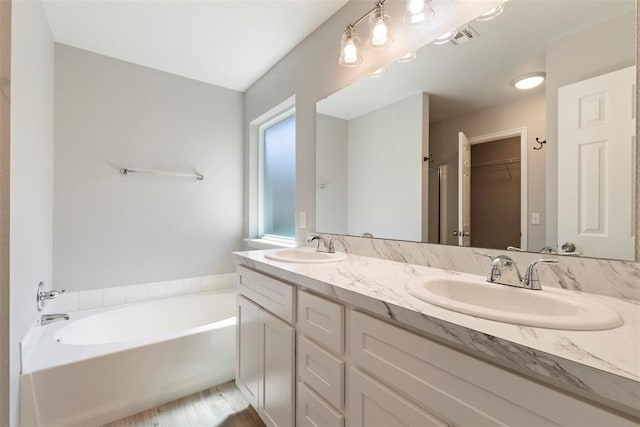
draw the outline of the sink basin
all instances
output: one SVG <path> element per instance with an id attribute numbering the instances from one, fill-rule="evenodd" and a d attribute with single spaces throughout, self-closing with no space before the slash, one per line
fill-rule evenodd
<path id="1" fill-rule="evenodd" d="M 272 260 L 297 263 L 328 263 L 341 261 L 347 258 L 346 254 L 341 252 L 331 253 L 319 252 L 312 248 L 304 247 L 301 248 L 281 249 L 265 253 L 265 257 Z"/>
<path id="2" fill-rule="evenodd" d="M 419 278 L 407 283 L 407 291 L 414 297 L 437 306 L 472 316 L 514 324 L 564 330 L 601 330 L 614 328 L 623 324 L 623 320 L 616 311 L 604 304 L 588 296 L 560 289 L 546 288 L 536 291 L 486 282 L 483 277 L 470 275 L 438 275 Z"/>

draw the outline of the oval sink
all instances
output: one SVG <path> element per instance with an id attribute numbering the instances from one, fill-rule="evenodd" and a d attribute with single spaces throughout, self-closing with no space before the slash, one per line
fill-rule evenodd
<path id="1" fill-rule="evenodd" d="M 486 282 L 483 277 L 468 275 L 461 276 L 439 275 L 419 278 L 407 283 L 407 290 L 412 296 L 432 304 L 461 313 L 492 320 L 508 323 L 554 329 L 575 330 L 596 330 L 611 329 L 623 325 L 623 320 L 616 311 L 602 303 L 584 295 L 560 289 L 544 288 L 538 291 L 519 288 Z"/>
<path id="2" fill-rule="evenodd" d="M 347 258 L 346 254 L 341 252 L 331 253 L 319 252 L 312 248 L 302 247 L 301 248 L 281 249 L 271 252 L 267 252 L 263 255 L 269 259 L 280 261 L 298 263 L 326 263 L 342 261 Z"/>

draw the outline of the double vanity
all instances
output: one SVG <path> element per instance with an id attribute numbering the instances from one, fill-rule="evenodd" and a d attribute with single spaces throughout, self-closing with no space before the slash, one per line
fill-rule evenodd
<path id="1" fill-rule="evenodd" d="M 542 282 L 542 290 L 530 290 L 486 282 L 484 277 L 362 256 L 320 252 L 309 248 L 234 253 L 239 272 L 236 384 L 268 426 L 474 426 L 497 425 L 526 426 L 640 426 L 640 349 L 637 342 L 640 329 L 638 303 L 546 287 Z"/>

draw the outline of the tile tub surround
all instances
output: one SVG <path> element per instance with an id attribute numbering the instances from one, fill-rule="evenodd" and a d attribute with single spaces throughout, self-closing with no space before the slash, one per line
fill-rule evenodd
<path id="1" fill-rule="evenodd" d="M 105 288 L 85 291 L 73 291 L 65 292 L 55 299 L 47 302 L 42 313 L 64 313 L 132 303 L 174 296 L 231 288 L 236 286 L 237 277 L 236 273 L 221 274 L 195 277 L 183 279 Z"/>
<path id="2" fill-rule="evenodd" d="M 365 238 L 340 235 L 321 234 L 327 238 L 335 239 L 337 251 L 358 255 L 480 275 L 486 275 L 489 267 L 489 259 L 477 253 L 484 253 L 492 255 L 507 255 L 514 259 L 522 272 L 531 261 L 542 258 L 556 258 L 559 263 L 555 265 L 542 265 L 537 269 L 543 285 L 560 287 L 566 289 L 630 300 L 640 301 L 640 262 L 636 262 L 530 253 L 525 253 L 414 242 Z"/>
<path id="3" fill-rule="evenodd" d="M 520 326 L 482 319 L 439 308 L 410 296 L 405 289 L 405 284 L 416 277 L 444 273 L 440 269 L 355 255 L 342 262 L 327 264 L 298 264 L 272 261 L 264 257 L 265 251 L 234 252 L 234 259 L 237 263 L 292 283 L 394 321 L 463 350 L 526 375 L 600 402 L 640 418 L 640 347 L 637 340 L 640 335 L 640 303 L 601 296 L 592 296 L 616 309 L 625 320 L 625 324 L 617 329 L 602 331 L 564 331 Z"/>

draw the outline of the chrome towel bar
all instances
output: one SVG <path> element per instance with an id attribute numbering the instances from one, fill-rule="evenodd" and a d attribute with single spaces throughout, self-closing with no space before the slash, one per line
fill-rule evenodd
<path id="1" fill-rule="evenodd" d="M 165 171 L 161 171 L 140 169 L 121 168 L 120 173 L 124 175 L 135 174 L 162 175 L 161 176 L 187 177 L 195 178 L 200 181 L 204 180 L 204 175 L 197 173 L 186 173 Z"/>

